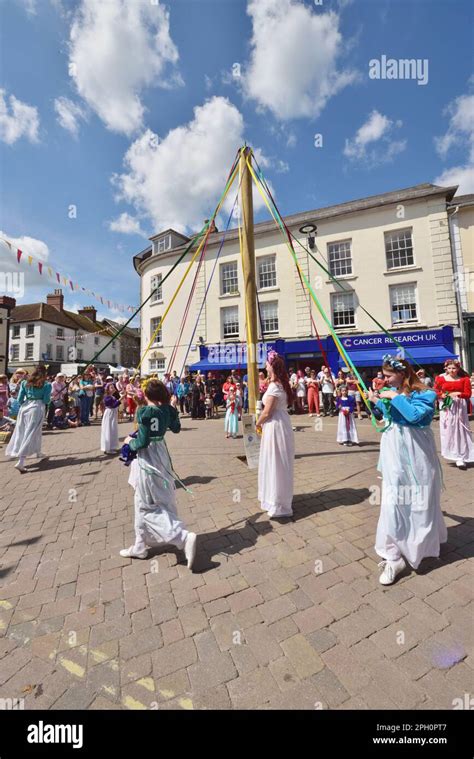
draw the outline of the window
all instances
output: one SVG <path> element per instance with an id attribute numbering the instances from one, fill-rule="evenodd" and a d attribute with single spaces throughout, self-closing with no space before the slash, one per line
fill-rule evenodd
<path id="1" fill-rule="evenodd" d="M 164 371 L 165 367 L 165 361 L 164 357 L 159 359 L 150 359 L 149 364 L 149 370 L 152 371 Z"/>
<path id="2" fill-rule="evenodd" d="M 59 361 L 63 361 L 64 359 L 64 347 L 61 345 L 57 345 L 56 348 L 56 360 Z"/>
<path id="3" fill-rule="evenodd" d="M 12 338 L 19 338 L 20 336 L 20 325 L 14 325 L 13 327 Z"/>
<path id="4" fill-rule="evenodd" d="M 77 359 L 78 361 L 82 361 L 83 359 L 83 349 L 77 349 Z"/>
<path id="5" fill-rule="evenodd" d="M 412 230 L 398 230 L 391 232 L 385 234 L 385 245 L 387 264 L 387 269 L 390 270 L 407 266 L 414 265 L 414 261 L 412 237 Z"/>
<path id="6" fill-rule="evenodd" d="M 26 343 L 25 348 L 25 360 L 32 360 L 33 358 L 33 354 L 34 344 L 32 343 Z"/>
<path id="7" fill-rule="evenodd" d="M 238 337 L 239 333 L 238 306 L 234 306 L 221 309 L 222 315 L 222 330 L 224 338 L 231 337 Z"/>
<path id="8" fill-rule="evenodd" d="M 331 274 L 336 277 L 352 274 L 351 240 L 331 243 L 328 243 L 327 247 L 328 253 L 329 269 Z"/>
<path id="9" fill-rule="evenodd" d="M 58 326 L 56 334 L 58 340 L 59 339 L 64 339 L 64 329 L 59 327 Z"/>
<path id="10" fill-rule="evenodd" d="M 11 348 L 11 358 L 13 361 L 18 360 L 19 360 L 19 345 L 12 345 Z"/>
<path id="11" fill-rule="evenodd" d="M 46 357 L 49 359 L 51 359 L 53 354 L 52 349 L 52 344 L 47 344 L 46 347 Z"/>
<path id="12" fill-rule="evenodd" d="M 263 333 L 266 335 L 270 333 L 278 333 L 279 328 L 278 319 L 278 304 L 278 301 L 260 303 L 260 311 Z"/>
<path id="13" fill-rule="evenodd" d="M 116 362 L 116 354 L 112 354 L 112 363 L 115 364 Z"/>
<path id="14" fill-rule="evenodd" d="M 28 324 L 27 327 L 26 333 L 26 337 L 33 337 L 34 335 L 35 329 L 35 325 L 33 324 Z"/>
<path id="15" fill-rule="evenodd" d="M 114 339 L 112 342 L 112 348 L 115 349 L 116 347 L 116 342 Z"/>
<path id="16" fill-rule="evenodd" d="M 99 345 L 99 338 L 100 337 L 96 336 L 94 338 L 94 343 L 95 345 Z"/>
<path id="17" fill-rule="evenodd" d="M 416 298 L 416 284 L 404 284 L 390 287 L 390 296 L 392 315 L 392 324 L 404 323 L 418 320 Z"/>
<path id="18" fill-rule="evenodd" d="M 151 303 L 158 302 L 162 301 L 162 289 L 161 285 L 162 279 L 162 274 L 158 274 L 151 277 L 150 286 L 152 291 L 154 291 L 151 299 Z"/>
<path id="19" fill-rule="evenodd" d="M 332 320 L 334 328 L 349 327 L 355 327 L 355 316 L 354 293 L 350 292 L 348 293 L 335 293 L 331 294 L 332 315 Z"/>
<path id="20" fill-rule="evenodd" d="M 237 261 L 233 262 L 221 264 L 220 268 L 221 290 L 221 295 L 232 294 L 238 293 L 238 280 Z"/>
<path id="21" fill-rule="evenodd" d="M 150 339 L 151 339 L 161 321 L 161 317 L 157 317 L 152 319 L 151 318 L 150 327 Z M 159 330 L 152 341 L 154 345 L 162 343 L 162 329 L 161 326 Z"/>
<path id="22" fill-rule="evenodd" d="M 257 260 L 258 284 L 258 288 L 262 289 L 276 286 L 277 282 L 276 277 L 276 255 L 260 257 Z"/>
<path id="23" fill-rule="evenodd" d="M 165 251 L 171 248 L 171 235 L 167 235 L 157 240 L 157 249 L 158 253 L 164 252 Z"/>

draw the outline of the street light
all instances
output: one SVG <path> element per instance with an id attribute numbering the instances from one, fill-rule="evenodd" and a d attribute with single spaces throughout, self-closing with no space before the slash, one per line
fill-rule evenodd
<path id="1" fill-rule="evenodd" d="M 308 246 L 312 251 L 315 247 L 315 237 L 317 233 L 317 226 L 313 224 L 307 224 L 299 228 L 300 233 L 307 235 L 307 240 Z"/>

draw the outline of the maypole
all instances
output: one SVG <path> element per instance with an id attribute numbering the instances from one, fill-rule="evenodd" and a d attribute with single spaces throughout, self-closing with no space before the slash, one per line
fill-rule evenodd
<path id="1" fill-rule="evenodd" d="M 249 406 L 249 414 L 256 414 L 259 390 L 257 356 L 257 341 L 258 343 L 255 256 L 253 206 L 252 187 L 252 177 L 248 167 L 248 162 L 251 158 L 252 154 L 251 148 L 245 146 L 240 149 L 239 170 L 241 182 L 240 188 L 242 216 L 242 259 L 244 283 L 244 296 L 246 307 L 247 366 Z"/>

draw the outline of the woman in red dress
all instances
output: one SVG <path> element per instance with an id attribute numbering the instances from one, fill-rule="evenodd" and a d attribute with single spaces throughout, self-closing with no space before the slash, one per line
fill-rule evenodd
<path id="1" fill-rule="evenodd" d="M 434 389 L 442 403 L 440 414 L 441 453 L 444 458 L 454 462 L 458 468 L 465 469 L 468 462 L 474 462 L 474 448 L 468 416 L 467 406 L 471 393 L 471 389 L 469 377 L 461 367 L 459 361 L 449 359 L 445 364 L 445 372 L 436 377 Z"/>

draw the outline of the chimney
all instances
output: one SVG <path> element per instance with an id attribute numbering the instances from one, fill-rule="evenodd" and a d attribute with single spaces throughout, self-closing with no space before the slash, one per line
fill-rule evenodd
<path id="1" fill-rule="evenodd" d="M 87 306 L 83 308 L 78 310 L 79 315 L 87 317 L 94 322 L 96 322 L 97 311 L 95 307 L 93 306 Z"/>
<path id="2" fill-rule="evenodd" d="M 63 310 L 63 304 L 64 298 L 63 293 L 61 289 L 55 289 L 53 294 L 47 294 L 47 304 L 52 306 L 62 313 Z"/>
<path id="3" fill-rule="evenodd" d="M 210 229 L 209 230 L 211 234 L 213 233 L 217 233 L 218 231 L 217 226 L 216 228 L 215 222 L 213 219 L 210 225 Z M 209 221 L 209 219 L 206 219 L 204 223 L 207 224 Z"/>

